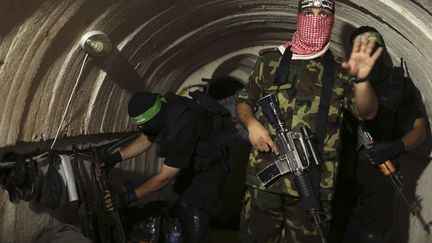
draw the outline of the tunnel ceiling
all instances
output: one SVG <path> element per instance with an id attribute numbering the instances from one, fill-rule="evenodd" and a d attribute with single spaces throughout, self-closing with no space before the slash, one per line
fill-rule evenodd
<path id="1" fill-rule="evenodd" d="M 212 71 L 202 68 L 215 60 L 222 60 L 239 50 L 248 50 L 242 55 L 255 56 L 257 48 L 277 45 L 287 40 L 295 29 L 296 7 L 297 1 L 206 0 L 139 0 L 73 0 L 1 0 L 0 19 L 0 72 L 1 88 L 0 148 L 13 145 L 20 141 L 40 141 L 54 138 L 61 121 L 65 121 L 59 137 L 130 131 L 133 127 L 127 116 L 127 102 L 132 92 L 143 89 L 161 92 L 176 91 L 186 79 L 198 71 L 210 76 Z M 395 60 L 402 56 L 406 59 L 411 75 L 424 96 L 425 103 L 431 104 L 432 56 L 432 5 L 430 1 L 382 0 L 337 1 L 337 15 L 332 42 L 332 49 L 336 55 L 343 57 L 346 46 L 346 34 L 355 26 L 367 24 L 377 27 L 385 37 L 389 51 Z M 107 58 L 85 57 L 86 53 L 78 45 L 81 36 L 89 30 L 100 30 L 108 34 L 115 48 Z M 79 75 L 80 77 L 66 116 L 61 119 Z"/>

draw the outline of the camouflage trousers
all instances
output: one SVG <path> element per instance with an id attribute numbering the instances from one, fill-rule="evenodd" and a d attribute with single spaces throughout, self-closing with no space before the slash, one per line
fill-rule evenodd
<path id="1" fill-rule="evenodd" d="M 291 243 L 322 243 L 321 239 L 311 220 L 303 208 L 300 207 L 298 198 L 260 190 L 248 186 L 244 198 L 240 221 L 240 230 L 242 242 L 247 243 L 274 243 L 278 242 Z M 324 212 L 330 216 L 330 202 L 321 202 Z M 328 230 L 328 224 L 321 225 L 324 237 Z"/>

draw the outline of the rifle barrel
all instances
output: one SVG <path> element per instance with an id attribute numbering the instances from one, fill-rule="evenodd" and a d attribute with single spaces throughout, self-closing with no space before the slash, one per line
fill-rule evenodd
<path id="1" fill-rule="evenodd" d="M 420 210 L 421 206 L 420 207 L 420 202 L 417 200 L 414 201 L 413 205 L 410 204 L 407 199 L 404 193 L 402 188 L 402 184 L 396 174 L 393 173 L 388 176 L 389 181 L 393 187 L 395 191 L 399 196 L 402 200 L 411 214 L 417 218 L 420 222 L 425 231 L 429 233 L 432 222 L 428 223 L 426 223 L 426 221 L 423 217 Z"/>
<path id="2" fill-rule="evenodd" d="M 98 187 L 99 187 L 102 200 L 102 204 L 105 191 L 107 191 L 112 194 L 112 190 L 111 185 L 105 171 L 97 169 L 96 165 L 99 165 L 99 159 L 97 153 L 96 148 L 93 147 L 92 151 L 93 153 L 93 157 L 92 155 L 94 165 L 94 169 L 96 176 Z M 122 243 L 126 243 L 127 241 L 125 233 L 124 234 L 123 224 L 120 217 L 119 213 L 116 209 L 108 213 L 114 221 L 115 226 L 113 230 L 113 235 L 116 241 L 117 242 Z"/>
<path id="3" fill-rule="evenodd" d="M 321 240 L 322 243 L 327 243 L 326 238 L 325 238 L 320 225 L 321 221 L 321 219 L 318 213 L 319 212 L 314 212 L 316 213 L 311 213 L 312 219 L 313 217 L 314 224 L 319 236 L 320 236 Z"/>

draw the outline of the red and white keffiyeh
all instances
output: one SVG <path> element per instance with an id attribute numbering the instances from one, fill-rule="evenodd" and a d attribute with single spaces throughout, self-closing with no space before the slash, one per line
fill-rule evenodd
<path id="1" fill-rule="evenodd" d="M 292 40 L 283 45 L 285 48 L 291 45 L 291 50 L 294 54 L 307 55 L 311 55 L 315 54 L 319 52 L 329 43 L 334 20 L 334 16 L 310 16 L 298 15 L 297 20 L 297 27 L 295 32 L 293 35 Z"/>

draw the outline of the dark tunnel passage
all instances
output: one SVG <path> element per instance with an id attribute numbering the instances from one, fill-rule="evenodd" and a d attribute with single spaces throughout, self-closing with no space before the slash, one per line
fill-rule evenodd
<path id="1" fill-rule="evenodd" d="M 0 159 L 9 152 L 28 153 L 49 150 L 51 146 L 58 150 L 71 150 L 73 144 L 80 148 L 108 143 L 134 134 L 138 131 L 127 115 L 128 100 L 135 91 L 144 90 L 162 93 L 173 92 L 183 96 L 196 89 L 205 91 L 220 102 L 234 115 L 236 94 L 247 83 L 260 49 L 278 46 L 290 39 L 296 27 L 297 1 L 291 0 L 229 0 L 175 0 L 79 0 L 75 1 L 55 0 L 0 0 L 0 81 L 2 85 L 0 108 L 2 112 L 0 119 Z M 432 3 L 427 0 L 378 0 L 373 2 L 365 0 L 336 0 L 336 12 L 330 49 L 341 60 L 347 58 L 349 33 L 359 25 L 369 25 L 378 28 L 385 39 L 391 61 L 397 66 L 403 56 L 415 86 L 420 90 L 429 123 L 431 118 L 432 88 Z M 43 210 L 28 202 L 10 203 L 8 193 L 0 187 L 0 242 L 33 242 L 43 229 L 60 221 L 78 225 L 79 218 L 74 205 L 63 205 L 56 210 Z M 250 149 L 247 132 L 238 124 L 239 133 L 232 144 L 231 167 L 223 193 L 221 215 L 212 223 L 216 242 L 238 237 L 239 214 L 242 204 L 246 166 Z M 400 169 L 403 176 L 404 189 L 409 200 L 419 197 L 423 206 L 421 212 L 427 222 L 432 221 L 432 194 L 429 186 L 432 182 L 432 168 L 430 164 L 432 140 L 428 129 L 426 142 L 412 152 L 404 154 Z M 140 156 L 123 163 L 112 171 L 113 184 L 120 185 L 128 181 L 143 181 L 161 169 L 161 161 L 156 155 L 156 147 Z M 395 210 L 396 217 L 388 242 L 417 243 L 432 242 L 432 236 L 425 232 L 420 221 L 409 214 L 399 198 Z M 107 56 L 88 55 L 79 44 L 81 37 L 94 29 L 106 34 L 112 44 L 112 49 Z M 167 201 L 176 197 L 168 186 L 146 201 Z"/>

